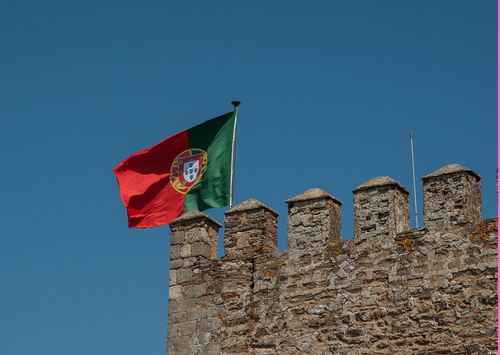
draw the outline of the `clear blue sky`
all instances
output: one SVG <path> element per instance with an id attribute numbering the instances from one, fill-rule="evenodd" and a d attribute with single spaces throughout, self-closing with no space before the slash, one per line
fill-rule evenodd
<path id="1" fill-rule="evenodd" d="M 452 162 L 470 168 L 483 177 L 483 218 L 496 216 L 497 118 L 497 1 L 400 1 L 43 1 L 1 0 L 0 5 L 0 156 L 2 161 L 0 211 L 0 354 L 35 354 L 165 354 L 168 301 L 169 226 L 143 230 L 128 230 L 126 214 L 112 170 L 118 163 L 140 149 L 147 148 L 177 132 L 232 110 L 231 100 L 242 101 L 238 118 L 235 197 L 237 204 L 254 197 L 279 212 L 279 249 L 286 249 L 286 200 L 312 187 L 320 188 L 342 200 L 343 239 L 353 237 L 353 188 L 374 177 L 386 174 L 411 190 L 412 224 L 414 228 L 412 176 L 409 131 L 413 130 L 419 213 L 421 217 L 422 177 Z M 209 215 L 221 222 L 227 208 L 207 211 Z"/>

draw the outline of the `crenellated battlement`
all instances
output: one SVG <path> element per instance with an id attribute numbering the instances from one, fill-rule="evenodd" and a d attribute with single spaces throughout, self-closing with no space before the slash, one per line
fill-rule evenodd
<path id="1" fill-rule="evenodd" d="M 496 353 L 497 289 L 497 218 L 481 221 L 481 177 L 471 170 L 454 163 L 422 178 L 424 187 L 423 228 L 409 230 L 409 192 L 402 184 L 386 176 L 372 179 L 354 189 L 354 238 L 341 241 L 341 200 L 319 189 L 312 189 L 285 201 L 288 205 L 287 232 L 289 249 L 277 252 L 277 212 L 253 198 L 227 211 L 224 221 L 224 257 L 217 261 L 219 223 L 203 213 L 191 211 L 171 222 L 171 254 L 167 354 L 222 354 L 229 353 L 284 354 L 395 354 Z"/>
<path id="2" fill-rule="evenodd" d="M 234 207 L 225 213 L 225 218 L 224 245 L 225 255 L 229 257 L 235 256 L 252 257 L 261 253 L 273 252 L 277 252 L 277 218 L 279 215 L 276 211 L 254 199 L 250 199 Z"/>

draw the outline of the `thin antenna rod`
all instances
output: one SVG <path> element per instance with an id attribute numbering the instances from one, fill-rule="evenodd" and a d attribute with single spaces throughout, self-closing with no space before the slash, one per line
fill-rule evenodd
<path id="1" fill-rule="evenodd" d="M 235 149 L 236 133 L 237 115 L 237 111 L 240 104 L 241 104 L 240 101 L 232 101 L 231 103 L 234 107 L 235 114 L 235 118 L 233 132 L 232 148 L 231 163 L 231 169 L 230 190 L 230 208 L 234 207 L 233 206 L 234 190 L 234 181 L 235 159 Z"/>
<path id="2" fill-rule="evenodd" d="M 414 194 L 415 208 L 415 214 L 416 224 L 416 228 L 418 228 L 417 206 L 416 193 L 415 177 L 414 160 L 413 147 L 412 132 L 410 129 L 411 152 L 412 156 L 412 161 L 413 179 Z"/>

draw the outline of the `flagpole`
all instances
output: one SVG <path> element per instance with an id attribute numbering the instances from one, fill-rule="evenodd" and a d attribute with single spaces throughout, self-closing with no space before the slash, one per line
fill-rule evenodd
<path id="1" fill-rule="evenodd" d="M 239 102 L 241 101 L 232 101 L 231 103 L 234 107 L 235 114 L 235 118 L 233 132 L 232 148 L 231 163 L 231 169 L 230 190 L 230 208 L 234 207 L 233 206 L 234 188 L 234 181 L 235 159 L 235 146 L 236 134 L 237 114 L 238 108 L 241 103 Z"/>
<path id="2" fill-rule="evenodd" d="M 411 152 L 412 156 L 412 161 L 413 179 L 414 194 L 415 208 L 415 214 L 416 224 L 416 228 L 418 228 L 417 208 L 416 192 L 415 181 L 415 177 L 414 160 L 413 147 L 412 132 L 410 129 Z"/>

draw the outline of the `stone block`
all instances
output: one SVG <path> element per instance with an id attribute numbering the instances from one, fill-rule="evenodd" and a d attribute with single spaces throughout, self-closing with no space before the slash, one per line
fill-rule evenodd
<path id="1" fill-rule="evenodd" d="M 175 260 L 181 258 L 181 249 L 179 245 L 172 245 L 170 251 L 170 260 Z"/>
<path id="2" fill-rule="evenodd" d="M 203 319 L 198 320 L 197 325 L 197 330 L 198 328 L 200 332 L 210 332 L 215 330 L 219 328 L 221 324 L 221 320 L 217 317 L 213 317 L 209 318 Z"/>
<path id="3" fill-rule="evenodd" d="M 197 330 L 196 327 L 196 321 L 188 321 L 186 322 L 177 324 L 176 327 L 178 336 L 191 336 L 195 334 Z"/>
<path id="4" fill-rule="evenodd" d="M 170 270 L 169 273 L 169 282 L 170 286 L 177 285 L 177 270 Z"/>
<path id="5" fill-rule="evenodd" d="M 187 320 L 191 321 L 196 320 L 203 320 L 207 318 L 207 311 L 205 306 L 205 308 L 199 307 L 186 311 Z M 198 327 L 197 327 L 198 331 L 203 331 Z"/>
<path id="6" fill-rule="evenodd" d="M 191 253 L 193 257 L 199 256 L 203 256 L 203 257 L 208 259 L 210 256 L 210 249 L 208 244 L 204 242 L 196 242 L 192 244 Z"/>
<path id="7" fill-rule="evenodd" d="M 180 245 L 184 243 L 185 239 L 185 232 L 183 231 L 178 231 L 171 233 L 171 245 Z"/>
<path id="8" fill-rule="evenodd" d="M 182 298 L 171 300 L 169 302 L 169 312 L 176 313 L 184 312 L 184 313 L 189 310 L 194 308 L 199 307 L 199 303 L 197 299 L 193 298 L 182 297 Z"/>
<path id="9" fill-rule="evenodd" d="M 172 325 L 179 323 L 182 323 L 188 321 L 187 317 L 186 312 L 182 311 L 174 312 L 169 306 L 168 322 L 169 326 Z"/>
<path id="10" fill-rule="evenodd" d="M 182 297 L 182 288 L 179 286 L 170 286 L 169 289 L 169 299 L 177 299 Z"/>
<path id="11" fill-rule="evenodd" d="M 225 311 L 224 306 L 220 305 L 216 306 L 213 306 L 207 307 L 207 316 L 210 317 L 216 317 L 217 315 L 225 313 Z"/>
<path id="12" fill-rule="evenodd" d="M 183 266 L 183 259 L 179 259 L 175 260 L 172 260 L 170 263 L 170 269 L 172 270 L 177 269 Z M 179 254 L 180 256 L 180 253 Z"/>
<path id="13" fill-rule="evenodd" d="M 176 336 L 177 336 L 176 325 L 174 324 L 169 324 L 167 327 L 167 340 Z"/>
<path id="14" fill-rule="evenodd" d="M 188 240 L 190 243 L 199 242 L 205 242 L 206 244 L 210 244 L 211 242 L 209 235 L 206 229 L 202 228 L 195 228 L 188 231 Z"/>
<path id="15" fill-rule="evenodd" d="M 176 336 L 174 337 L 169 339 L 167 343 L 167 354 L 176 355 L 180 354 L 185 355 L 183 354 L 188 355 L 191 344 L 190 339 L 188 336 Z"/>
<path id="16" fill-rule="evenodd" d="M 192 270 L 190 269 L 180 269 L 174 271 L 176 274 L 176 280 L 178 284 L 180 284 L 191 281 L 192 277 Z"/>
<path id="17" fill-rule="evenodd" d="M 182 260 L 182 267 L 185 268 L 189 268 L 197 263 L 197 258 L 193 256 L 194 257 L 190 257 L 183 259 Z"/>
<path id="18" fill-rule="evenodd" d="M 192 256 L 191 249 L 192 245 L 190 244 L 186 244 L 182 245 L 180 250 L 180 254 L 182 258 L 187 258 Z"/>
<path id="19" fill-rule="evenodd" d="M 197 346 L 198 350 L 204 346 L 205 345 L 210 344 L 211 334 L 210 332 L 201 332 L 199 329 L 196 334 L 194 342 Z"/>
<path id="20" fill-rule="evenodd" d="M 207 288 L 207 286 L 204 282 L 203 284 L 201 284 L 190 286 L 185 289 L 184 294 L 188 297 L 193 297 L 193 298 L 202 296 L 205 292 Z"/>

